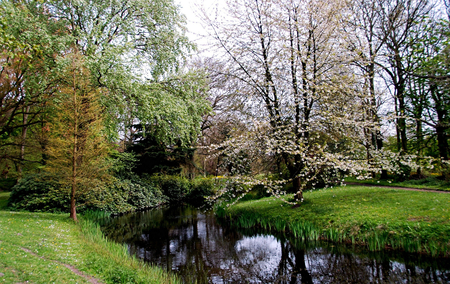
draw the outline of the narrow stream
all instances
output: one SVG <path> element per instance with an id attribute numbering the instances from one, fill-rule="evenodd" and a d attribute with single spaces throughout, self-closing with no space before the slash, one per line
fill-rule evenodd
<path id="1" fill-rule="evenodd" d="M 344 246 L 336 246 L 326 243 L 293 242 L 282 236 L 263 234 L 251 230 L 243 232 L 219 223 L 211 212 L 205 212 L 189 206 L 180 206 L 133 213 L 111 219 L 102 229 L 108 238 L 128 245 L 130 253 L 148 262 L 153 263 L 177 274 L 187 283 L 262 283 L 450 283 L 450 259 L 435 259 L 402 253 L 386 252 L 373 253 Z"/>

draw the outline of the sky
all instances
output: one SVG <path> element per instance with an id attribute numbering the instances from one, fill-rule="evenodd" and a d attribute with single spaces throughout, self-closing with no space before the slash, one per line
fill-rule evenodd
<path id="1" fill-rule="evenodd" d="M 207 40 L 205 37 L 206 31 L 201 23 L 200 16 L 201 18 L 200 6 L 207 8 L 205 9 L 211 11 L 218 5 L 219 5 L 225 1 L 217 0 L 175 0 L 175 3 L 181 7 L 181 12 L 186 16 L 187 20 L 187 24 L 188 32 L 187 34 L 191 41 L 192 41 L 198 45 L 199 50 L 206 48 L 207 44 Z"/>
<path id="2" fill-rule="evenodd" d="M 200 0 L 176 0 L 175 3 L 181 7 L 181 12 L 186 16 L 187 20 L 188 35 L 192 41 L 199 41 L 199 36 L 195 34 L 204 30 L 199 20 L 199 8 L 195 6 L 198 5 L 202 3 L 204 1 Z"/>

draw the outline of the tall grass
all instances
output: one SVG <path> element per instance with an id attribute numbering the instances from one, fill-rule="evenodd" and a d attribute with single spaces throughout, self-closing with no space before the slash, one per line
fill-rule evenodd
<path id="1" fill-rule="evenodd" d="M 278 232 L 290 234 L 295 240 L 308 241 L 325 240 L 338 243 L 347 243 L 366 247 L 369 251 L 379 251 L 385 249 L 390 249 L 424 253 L 433 256 L 450 256 L 450 210 L 447 204 L 450 204 L 450 194 L 426 192 L 414 192 L 394 189 L 349 186 L 330 190 L 320 190 L 315 192 L 307 193 L 305 201 L 298 207 L 287 206 L 281 201 L 274 198 L 267 198 L 242 202 L 229 207 L 222 206 L 216 207 L 216 213 L 218 217 L 229 221 L 232 225 L 242 228 L 260 228 L 268 232 Z"/>
<path id="2" fill-rule="evenodd" d="M 278 218 L 274 219 L 263 217 L 254 212 L 242 212 L 239 217 L 233 216 L 227 219 L 231 225 L 244 229 L 259 228 L 270 233 L 287 233 L 293 236 L 297 240 L 312 242 L 319 241 L 328 241 L 336 243 L 349 243 L 364 246 L 371 251 L 379 251 L 385 249 L 400 249 L 411 253 L 424 252 L 432 256 L 437 256 L 448 255 L 447 245 L 433 241 L 426 242 L 418 237 L 414 238 L 406 237 L 397 237 L 392 235 L 386 231 L 380 230 L 375 227 L 367 228 L 365 235 L 356 235 L 347 230 L 334 228 L 320 229 L 318 225 L 308 221 L 296 221 L 288 223 L 284 220 Z M 227 215 L 222 215 L 223 219 Z"/>
<path id="3" fill-rule="evenodd" d="M 107 280 L 112 283 L 181 283 L 180 279 L 158 267 L 147 264 L 133 256 L 130 255 L 126 245 L 116 243 L 107 239 L 102 232 L 99 223 L 103 219 L 109 215 L 101 211 L 90 211 L 85 213 L 80 221 L 80 225 L 83 237 L 94 246 L 99 249 L 97 251 L 98 254 L 90 259 L 92 266 L 103 275 L 106 275 Z"/>

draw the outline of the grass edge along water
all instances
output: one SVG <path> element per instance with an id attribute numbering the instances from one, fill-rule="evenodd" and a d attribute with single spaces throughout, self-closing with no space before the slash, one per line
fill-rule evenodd
<path id="1" fill-rule="evenodd" d="M 109 240 L 104 236 L 95 220 L 106 214 L 104 212 L 81 215 L 79 223 L 75 223 L 65 214 L 30 212 L 18 212 L 10 211 L 2 205 L 0 209 L 0 227 L 3 231 L 0 235 L 0 283 L 23 283 L 28 281 L 34 283 L 66 283 L 72 281 L 80 283 L 89 283 L 86 277 L 94 277 L 101 283 L 182 283 L 173 273 L 167 273 L 164 269 L 145 263 L 130 255 L 126 246 Z M 0 192 L 0 202 L 8 199 L 8 192 Z M 83 276 L 69 270 L 66 265 L 70 266 L 84 274 Z"/>
<path id="2" fill-rule="evenodd" d="M 354 186 L 343 186 L 330 189 L 314 191 L 305 193 L 305 201 L 297 206 L 292 206 L 274 197 L 239 202 L 231 206 L 226 204 L 216 206 L 215 213 L 219 218 L 228 220 L 232 225 L 242 228 L 248 228 L 257 227 L 269 232 L 279 232 L 288 234 L 297 240 L 308 241 L 316 241 L 320 240 L 364 246 L 371 251 L 376 251 L 387 249 L 401 250 L 411 253 L 422 253 L 433 256 L 450 257 L 450 194 L 444 193 L 406 191 L 401 189 Z M 292 195 L 286 195 L 285 200 L 292 199 Z"/>

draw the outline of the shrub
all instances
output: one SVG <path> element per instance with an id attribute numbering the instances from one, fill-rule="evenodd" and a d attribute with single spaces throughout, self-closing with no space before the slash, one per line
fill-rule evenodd
<path id="1" fill-rule="evenodd" d="M 99 209 L 114 213 L 122 213 L 136 210 L 140 210 L 157 206 L 158 205 L 167 202 L 167 198 L 163 196 L 160 190 L 147 181 L 136 176 L 132 178 L 121 180 L 117 179 L 115 183 L 111 187 L 104 191 L 100 197 L 101 203 L 98 205 L 93 207 L 92 209 Z"/>
<path id="2" fill-rule="evenodd" d="M 207 178 L 196 178 L 196 179 L 190 181 L 190 189 L 187 195 L 186 196 L 187 201 L 197 204 L 198 203 L 202 203 L 206 201 L 205 198 L 206 196 L 210 196 L 214 194 L 217 190 L 216 189 L 216 183 L 215 179 Z"/>
<path id="3" fill-rule="evenodd" d="M 188 179 L 182 177 L 169 175 L 154 175 L 149 178 L 150 183 L 151 182 L 162 191 L 163 194 L 168 197 L 170 202 L 178 202 L 184 199 L 190 189 L 190 184 Z"/>
<path id="4" fill-rule="evenodd" d="M 26 176 L 18 181 L 18 182 L 12 189 L 8 206 L 16 210 L 39 211 L 62 212 L 68 212 L 70 203 L 69 188 L 62 188 L 54 177 L 48 174 L 40 174 L 35 174 Z"/>
<path id="5" fill-rule="evenodd" d="M 4 179 L 0 179 L 0 191 L 11 191 L 12 187 L 17 183 L 17 179 L 13 178 L 8 178 Z"/>

